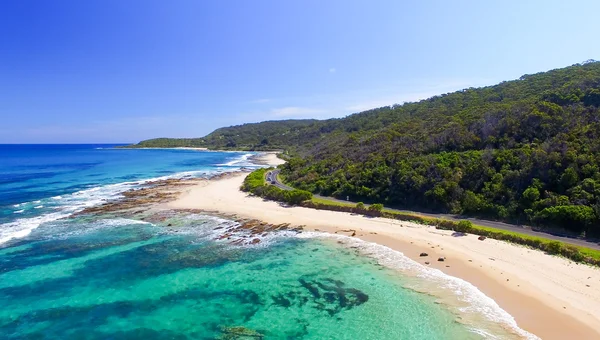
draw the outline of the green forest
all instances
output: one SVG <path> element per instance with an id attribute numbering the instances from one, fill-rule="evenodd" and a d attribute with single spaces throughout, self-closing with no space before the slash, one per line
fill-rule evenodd
<path id="1" fill-rule="evenodd" d="M 412 103 L 383 107 L 351 115 L 341 119 L 276 121 L 218 129 L 204 138 L 189 140 L 207 148 L 234 148 L 256 150 L 283 149 L 290 158 L 281 173 L 292 186 L 315 193 L 372 203 L 382 203 L 387 206 L 434 212 L 446 212 L 564 229 L 578 235 L 600 236 L 600 62 L 590 61 L 561 69 L 530 75 L 484 88 L 471 88 Z"/>
<path id="2" fill-rule="evenodd" d="M 259 123 L 254 123 L 222 128 L 218 129 L 206 136 L 201 138 L 159 138 L 146 140 L 134 145 L 126 146 L 130 148 L 159 147 L 206 147 L 211 149 L 228 150 L 251 150 L 255 151 L 266 150 L 282 150 L 287 148 L 291 145 L 301 145 L 306 137 L 306 133 L 315 125 L 321 121 L 315 120 L 286 120 L 284 121 L 270 121 Z"/>

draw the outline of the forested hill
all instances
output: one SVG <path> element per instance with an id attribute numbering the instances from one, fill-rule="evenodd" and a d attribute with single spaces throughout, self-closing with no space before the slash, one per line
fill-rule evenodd
<path id="1" fill-rule="evenodd" d="M 270 121 L 259 123 L 253 123 L 221 128 L 216 130 L 204 137 L 200 138 L 159 138 L 147 140 L 134 145 L 128 146 L 133 148 L 148 147 L 205 147 L 211 149 L 271 150 L 288 148 L 291 144 L 298 145 L 302 143 L 305 138 L 305 134 L 301 133 L 307 128 L 312 129 L 315 124 L 320 121 L 308 119 L 306 120 L 294 120 Z"/>
<path id="2" fill-rule="evenodd" d="M 469 89 L 435 97 L 420 102 L 383 108 L 350 116 L 344 119 L 322 122 L 319 129 L 330 134 L 325 138 L 313 139 L 298 152 L 299 156 L 286 164 L 283 173 L 292 185 L 318 193 L 368 202 L 377 202 L 399 207 L 466 214 L 545 225 L 556 225 L 579 233 L 600 234 L 600 67 L 600 62 L 588 62 L 561 69 L 522 77 L 518 80 L 478 89 Z"/>
<path id="3" fill-rule="evenodd" d="M 178 140 L 179 146 L 202 146 L 212 148 L 285 149 L 294 157 L 284 166 L 283 173 L 291 184 L 313 192 L 367 202 L 377 202 L 392 206 L 441 212 L 450 212 L 537 224 L 562 226 L 576 232 L 600 235 L 600 138 L 600 62 L 587 62 L 569 67 L 522 77 L 493 86 L 475 89 L 471 88 L 417 102 L 374 109 L 339 119 L 264 122 L 220 129 L 201 139 Z M 141 146 L 172 146 L 152 144 L 146 140 Z"/>

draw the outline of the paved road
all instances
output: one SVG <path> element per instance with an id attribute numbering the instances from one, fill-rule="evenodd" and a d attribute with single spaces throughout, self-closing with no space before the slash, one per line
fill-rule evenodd
<path id="1" fill-rule="evenodd" d="M 537 236 L 559 241 L 569 244 L 600 250 L 600 243 L 592 242 L 580 239 L 559 236 L 533 230 L 527 226 L 510 224 L 496 221 L 485 220 L 469 217 L 465 217 L 449 214 L 437 214 L 395 209 L 391 208 L 385 208 L 388 210 L 398 212 L 416 214 L 436 218 L 440 218 L 457 221 L 462 220 L 468 220 L 478 225 L 500 229 L 504 230 L 517 232 L 533 236 Z M 267 173 L 267 181 L 272 184 L 284 190 L 293 190 L 293 188 L 282 183 L 278 180 L 277 176 L 281 170 L 277 169 Z M 346 203 L 356 203 L 325 196 L 315 195 L 315 197 L 335 202 Z M 367 207 L 370 205 L 366 204 L 364 205 Z"/>

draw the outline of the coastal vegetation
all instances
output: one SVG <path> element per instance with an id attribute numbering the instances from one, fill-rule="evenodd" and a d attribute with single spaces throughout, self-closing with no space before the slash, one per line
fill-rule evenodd
<path id="1" fill-rule="evenodd" d="M 262 151 L 286 149 L 291 145 L 302 145 L 306 137 L 306 131 L 311 130 L 314 124 L 318 124 L 320 121 L 308 119 L 306 120 L 294 120 L 270 121 L 259 123 L 252 123 L 229 127 L 220 128 L 202 138 L 158 138 L 142 141 L 138 144 L 126 146 L 129 148 L 138 148 L 159 147 L 163 148 L 176 147 L 205 147 L 210 149 L 223 150 L 239 150 Z"/>
<path id="2" fill-rule="evenodd" d="M 576 235 L 600 237 L 600 174 L 598 166 L 600 159 L 600 63 L 592 62 L 563 69 L 522 77 L 518 80 L 480 89 L 469 89 L 428 99 L 420 102 L 381 108 L 347 118 L 345 131 L 333 134 L 305 150 L 284 165 L 282 171 L 290 185 L 326 196 L 343 197 L 349 196 L 352 200 L 425 211 L 453 213 L 558 228 Z"/>
<path id="3" fill-rule="evenodd" d="M 289 161 L 282 166 L 282 174 L 293 187 L 317 194 L 412 210 L 466 215 L 530 225 L 579 237 L 600 237 L 600 75 L 600 62 L 590 61 L 564 68 L 522 77 L 493 86 L 467 89 L 417 102 L 391 105 L 351 115 L 341 119 L 268 122 L 219 129 L 204 138 L 197 146 L 220 148 L 283 149 Z"/>
<path id="4" fill-rule="evenodd" d="M 553 255 L 560 255 L 576 262 L 581 262 L 600 267 L 600 251 L 593 249 L 568 244 L 558 241 L 511 231 L 476 225 L 467 220 L 454 221 L 440 218 L 434 218 L 406 212 L 400 212 L 387 209 L 381 204 L 377 203 L 367 206 L 362 202 L 354 203 L 336 201 L 314 196 L 309 192 L 295 189 L 289 191 L 283 190 L 273 185 L 269 185 L 265 180 L 266 172 L 270 170 L 262 168 L 250 173 L 245 179 L 241 189 L 261 197 L 268 199 L 315 209 L 354 213 L 374 217 L 382 217 L 434 226 L 438 229 L 445 230 L 451 230 L 457 233 L 467 233 L 518 244 L 541 250 Z"/>
<path id="5" fill-rule="evenodd" d="M 265 175 L 267 171 L 272 169 L 266 169 L 262 168 L 250 173 L 245 179 L 241 188 L 242 190 L 267 199 L 283 202 L 292 205 L 297 205 L 304 201 L 310 200 L 313 195 L 309 191 L 295 189 L 293 190 L 283 190 L 274 185 L 268 184 L 265 180 Z"/>

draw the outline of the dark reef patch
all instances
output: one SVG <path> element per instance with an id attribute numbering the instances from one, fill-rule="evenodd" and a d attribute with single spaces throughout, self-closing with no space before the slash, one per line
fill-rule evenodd
<path id="1" fill-rule="evenodd" d="M 361 305 L 368 301 L 369 298 L 367 294 L 355 288 L 345 287 L 345 284 L 341 281 L 328 278 L 308 280 L 299 277 L 298 281 L 303 289 L 293 290 L 285 294 L 271 295 L 272 304 L 280 307 L 287 308 L 294 306 L 301 306 L 310 303 L 312 308 L 325 312 L 333 316 L 344 310 L 348 310 Z"/>

